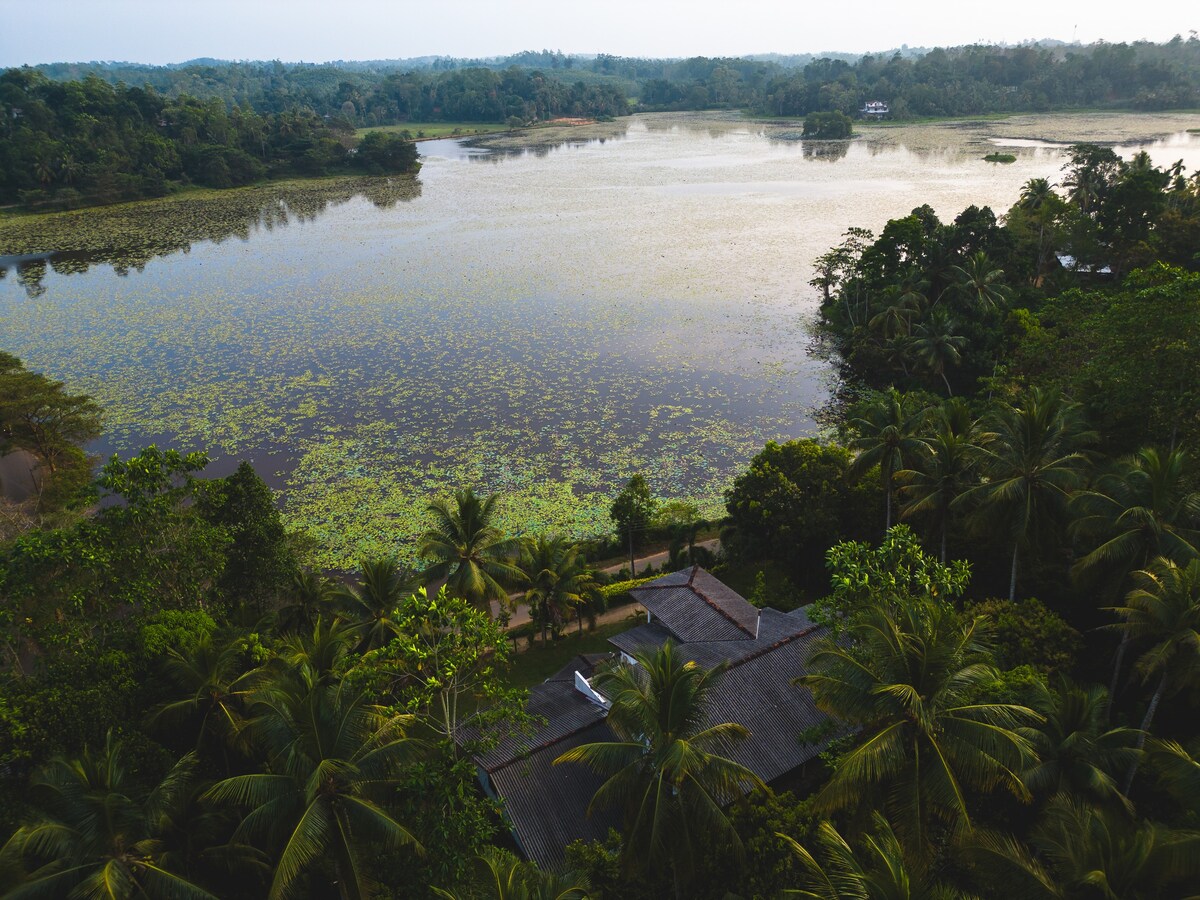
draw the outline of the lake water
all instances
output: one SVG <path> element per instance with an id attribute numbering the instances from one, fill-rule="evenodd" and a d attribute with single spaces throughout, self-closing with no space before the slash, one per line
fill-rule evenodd
<path id="1" fill-rule="evenodd" d="M 0 225 L 0 346 L 98 399 L 107 409 L 107 433 L 95 451 L 130 453 L 150 442 L 211 452 L 217 474 L 247 457 L 283 495 L 286 518 L 321 542 L 324 564 L 349 565 L 361 554 L 394 553 L 411 560 L 427 500 L 460 485 L 505 492 L 504 521 L 514 532 L 561 529 L 578 535 L 605 531 L 611 494 L 632 474 L 643 470 L 660 496 L 690 499 L 718 515 L 722 490 L 765 441 L 813 433 L 812 411 L 828 398 L 830 368 L 808 352 L 816 295 L 808 285 L 812 261 L 853 225 L 875 228 L 925 202 L 947 221 L 970 203 L 1006 210 L 1029 177 L 1059 177 L 1065 143 L 1085 139 L 1119 142 L 1124 153 L 1145 145 L 1159 165 L 1184 157 L 1188 170 L 1200 167 L 1200 138 L 1184 133 L 1196 116 L 1023 117 L 988 123 L 867 129 L 863 139 L 835 144 L 801 142 L 795 125 L 760 124 L 737 116 L 643 115 L 595 128 L 536 132 L 533 140 L 498 138 L 492 151 L 428 141 L 417 188 L 352 181 L 266 188 Z M 981 160 L 998 145 L 1012 148 L 1018 161 L 1001 166 Z M 66 250 L 47 264 L 31 257 Z"/>

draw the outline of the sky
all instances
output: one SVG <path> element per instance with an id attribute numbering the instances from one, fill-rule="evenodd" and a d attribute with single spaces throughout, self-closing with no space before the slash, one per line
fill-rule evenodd
<path id="1" fill-rule="evenodd" d="M 1043 39 L 1094 41 L 1164 40 L 1200 29 L 1200 4 L 1194 0 L 1154 0 L 1144 6 L 1110 0 L 862 0 L 853 4 L 791 0 L 425 0 L 0 0 L 0 65 L 112 60 L 163 64 L 201 57 L 321 62 L 331 60 L 389 59 L 433 55 L 464 57 L 498 56 L 528 49 L 560 49 L 564 52 L 669 57 L 836 51 L 859 53 L 902 46 L 936 46 Z"/>

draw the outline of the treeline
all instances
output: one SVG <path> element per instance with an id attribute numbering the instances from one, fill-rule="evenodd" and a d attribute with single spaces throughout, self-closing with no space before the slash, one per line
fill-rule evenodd
<path id="1" fill-rule="evenodd" d="M 151 90 L 109 84 L 96 77 L 59 84 L 30 69 L 10 69 L 0 75 L 0 202 L 67 207 L 163 195 L 179 185 L 194 184 L 218 188 L 242 185 L 264 178 L 352 171 L 368 173 L 405 173 L 418 169 L 416 148 L 396 136 L 379 133 L 369 135 L 356 148 L 352 130 L 342 123 L 328 121 L 308 108 L 263 114 L 241 105 L 230 109 L 220 100 L 200 100 L 185 96 L 170 101 Z"/>
<path id="2" fill-rule="evenodd" d="M 512 117 L 528 122 L 561 116 L 580 117 L 618 116 L 628 112 L 624 86 L 614 79 L 600 77 L 587 70 L 545 64 L 536 56 L 517 58 L 503 69 L 477 65 L 456 66 L 446 71 L 418 67 L 313 65 L 272 63 L 221 63 L 168 67 L 111 64 L 38 66 L 37 70 L 56 80 L 79 80 L 92 74 L 106 82 L 149 88 L 173 100 L 187 97 L 222 101 L 228 109 L 252 109 L 262 115 L 281 114 L 300 109 L 338 120 L 342 127 L 358 128 L 412 122 L 503 122 Z"/>

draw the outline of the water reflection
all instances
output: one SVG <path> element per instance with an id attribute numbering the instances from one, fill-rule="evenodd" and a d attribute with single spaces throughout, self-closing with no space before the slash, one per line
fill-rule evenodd
<path id="1" fill-rule="evenodd" d="M 361 198 L 383 211 L 421 196 L 421 182 L 414 177 L 346 178 L 307 182 L 290 182 L 165 201 L 88 210 L 85 216 L 78 213 L 50 215 L 0 231 L 0 279 L 12 270 L 30 298 L 44 295 L 47 269 L 61 275 L 85 273 L 94 265 L 110 265 L 119 276 L 141 271 L 155 258 L 188 251 L 198 242 L 221 243 L 232 238 L 248 242 L 255 233 L 272 232 L 293 223 L 309 224 L 331 209 Z"/>

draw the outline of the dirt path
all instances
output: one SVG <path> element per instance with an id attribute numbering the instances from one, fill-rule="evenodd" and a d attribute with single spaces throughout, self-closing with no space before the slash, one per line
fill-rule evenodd
<path id="1" fill-rule="evenodd" d="M 611 609 L 597 616 L 597 624 L 606 624 L 623 619 L 633 613 L 644 613 L 644 609 L 638 604 L 631 604 Z M 515 607 L 507 628 L 510 630 L 530 622 L 529 606 L 519 601 L 523 594 L 517 593 L 509 596 Z M 635 559 L 635 567 L 639 572 L 649 565 L 658 568 L 669 560 L 669 551 L 663 551 Z M 697 542 L 696 547 L 702 547 L 716 554 L 721 544 L 718 537 Z M 603 573 L 614 574 L 627 566 L 623 564 L 617 564 L 599 569 Z M 491 606 L 493 617 L 499 616 L 500 611 L 499 604 L 493 600 Z"/>

